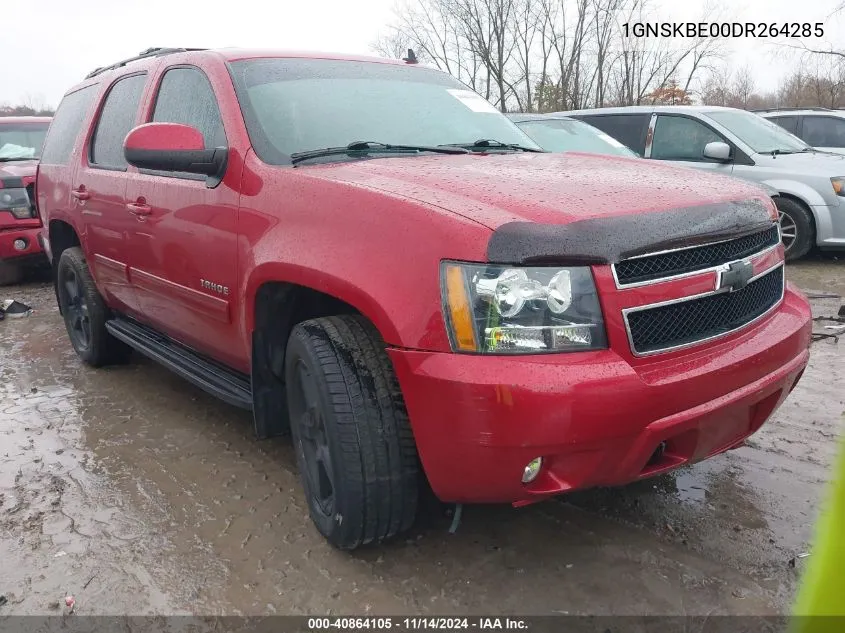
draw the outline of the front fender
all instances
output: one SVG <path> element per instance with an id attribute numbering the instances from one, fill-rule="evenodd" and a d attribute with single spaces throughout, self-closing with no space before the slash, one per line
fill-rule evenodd
<path id="1" fill-rule="evenodd" d="M 827 206 L 828 202 L 816 189 L 798 181 L 781 179 L 766 180 L 762 183 L 777 190 L 778 193 L 788 195 L 803 201 L 805 205 L 811 208 L 818 206 Z"/>
<path id="2" fill-rule="evenodd" d="M 249 196 L 243 195 L 239 212 L 239 260 L 243 337 L 250 341 L 255 325 L 255 300 L 260 287 L 269 281 L 296 284 L 326 294 L 352 306 L 372 322 L 388 345 L 399 348 L 451 352 L 441 307 L 440 264 L 443 258 L 485 262 L 490 229 L 478 223 L 436 207 L 387 192 L 331 179 L 331 168 L 301 170 L 273 168 L 254 161 L 248 166 L 257 184 Z"/>
<path id="3" fill-rule="evenodd" d="M 371 293 L 362 287 L 328 272 L 288 262 L 267 261 L 256 266 L 250 273 L 245 289 L 243 304 L 245 308 L 244 322 L 246 329 L 245 336 L 254 330 L 256 297 L 259 289 L 265 283 L 279 282 L 300 285 L 323 293 L 345 302 L 353 307 L 376 326 L 386 343 L 396 346 L 402 346 L 402 338 L 394 319 Z"/>

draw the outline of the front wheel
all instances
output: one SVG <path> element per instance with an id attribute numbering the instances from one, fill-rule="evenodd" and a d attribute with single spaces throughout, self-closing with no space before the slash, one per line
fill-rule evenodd
<path id="1" fill-rule="evenodd" d="M 799 203 L 791 199 L 778 196 L 774 198 L 778 213 L 781 236 L 785 251 L 785 256 L 788 261 L 799 259 L 808 253 L 813 245 L 814 238 L 813 221 L 808 211 Z"/>
<path id="2" fill-rule="evenodd" d="M 305 321 L 294 327 L 288 342 L 285 363 L 285 378 L 292 435 L 301 479 L 312 519 L 318 529 L 333 546 L 349 550 L 373 541 L 382 541 L 410 528 L 415 518 L 418 500 L 419 461 L 403 398 L 383 341 L 373 326 L 361 316 L 344 315 Z"/>

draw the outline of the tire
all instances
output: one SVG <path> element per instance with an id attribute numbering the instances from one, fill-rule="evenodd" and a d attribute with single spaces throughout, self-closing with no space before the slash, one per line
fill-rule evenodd
<path id="1" fill-rule="evenodd" d="M 96 287 L 80 247 L 72 247 L 63 251 L 58 263 L 56 278 L 58 300 L 71 343 L 78 356 L 88 365 L 99 367 L 107 364 L 124 362 L 132 351 L 127 345 L 111 336 L 105 328 L 105 323 L 110 317 L 110 313 Z"/>
<path id="2" fill-rule="evenodd" d="M 0 286 L 11 285 L 19 283 L 23 277 L 23 269 L 20 265 L 4 262 L 0 262 Z"/>
<path id="3" fill-rule="evenodd" d="M 349 550 L 374 541 L 380 542 L 410 528 L 415 519 L 418 505 L 420 467 L 415 444 L 403 398 L 383 341 L 373 326 L 361 316 L 346 315 L 305 321 L 294 327 L 288 340 L 285 363 L 285 378 L 292 434 L 300 475 L 313 522 L 329 543 L 340 549 Z"/>
<path id="4" fill-rule="evenodd" d="M 785 256 L 787 261 L 797 260 L 807 254 L 814 245 L 815 235 L 813 221 L 809 211 L 801 204 L 791 199 L 777 195 L 774 199 L 779 215 L 779 222 L 781 226 L 782 239 L 785 249 Z"/>

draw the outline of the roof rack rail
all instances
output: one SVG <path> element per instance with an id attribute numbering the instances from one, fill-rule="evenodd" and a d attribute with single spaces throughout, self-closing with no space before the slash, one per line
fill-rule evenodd
<path id="1" fill-rule="evenodd" d="M 200 48 L 178 48 L 152 47 L 141 52 L 136 56 L 125 59 L 113 64 L 97 68 L 84 77 L 86 80 L 96 76 L 104 72 L 122 67 L 131 62 L 147 58 L 156 57 L 171 54 L 185 52 L 207 50 Z"/>
<path id="2" fill-rule="evenodd" d="M 831 108 L 819 107 L 811 107 L 779 107 L 769 108 L 755 109 L 751 112 L 762 112 L 785 111 L 798 111 L 802 110 L 815 111 L 831 111 Z"/>

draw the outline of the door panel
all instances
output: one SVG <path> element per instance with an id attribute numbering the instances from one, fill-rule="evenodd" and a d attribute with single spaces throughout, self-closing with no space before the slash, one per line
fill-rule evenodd
<path id="1" fill-rule="evenodd" d="M 129 203 L 149 207 L 148 215 L 137 215 L 132 219 L 136 226 L 133 247 L 133 261 L 129 273 L 139 297 L 145 321 L 183 343 L 202 353 L 243 371 L 243 353 L 232 344 L 239 336 L 233 323 L 234 303 L 237 299 L 237 245 L 239 181 L 230 161 L 230 171 L 216 188 L 208 187 L 204 177 L 188 174 L 141 171 L 130 176 L 126 195 Z M 164 71 L 149 121 L 181 123 L 194 126 L 202 132 L 208 147 L 226 146 L 226 137 L 213 88 L 202 71 L 193 67 L 174 67 Z"/>
<path id="2" fill-rule="evenodd" d="M 131 232 L 134 227 L 134 218 L 126 209 L 127 165 L 123 157 L 122 140 L 136 122 L 139 114 L 141 98 L 146 84 L 146 74 L 138 74 L 119 79 L 106 94 L 88 150 L 88 155 L 84 156 L 74 178 L 71 194 L 80 217 L 87 250 L 90 256 L 89 264 L 100 289 L 114 306 L 130 314 L 137 315 L 140 306 L 128 275 Z"/>

